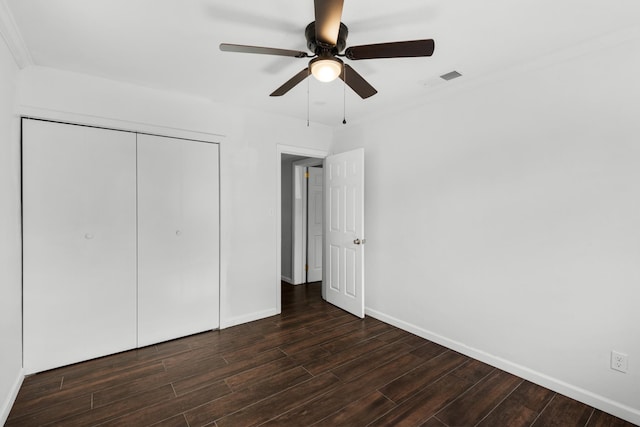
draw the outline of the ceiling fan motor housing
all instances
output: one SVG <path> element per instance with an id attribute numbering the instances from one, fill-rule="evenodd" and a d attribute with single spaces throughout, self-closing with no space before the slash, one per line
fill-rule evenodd
<path id="1" fill-rule="evenodd" d="M 335 46 L 324 44 L 316 40 L 315 21 L 308 24 L 305 30 L 305 34 L 308 49 L 318 55 L 327 54 L 336 55 L 346 48 L 346 41 L 348 34 L 348 29 L 346 25 L 341 22 L 337 39 L 337 42 Z"/>

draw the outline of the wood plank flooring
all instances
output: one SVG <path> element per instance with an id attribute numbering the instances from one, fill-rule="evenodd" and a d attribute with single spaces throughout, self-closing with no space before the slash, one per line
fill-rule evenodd
<path id="1" fill-rule="evenodd" d="M 320 300 L 320 284 L 293 286 L 283 284 L 283 314 L 221 331 L 208 332 L 41 373 L 26 378 L 8 419 L 7 426 L 190 426 L 395 426 L 451 427 L 456 426 L 508 427 L 535 426 L 627 427 L 631 424 L 507 373 L 371 318 L 357 319 Z"/>

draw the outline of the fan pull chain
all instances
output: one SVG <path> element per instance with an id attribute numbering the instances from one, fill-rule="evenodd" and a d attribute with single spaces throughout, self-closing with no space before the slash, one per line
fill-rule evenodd
<path id="1" fill-rule="evenodd" d="M 347 121 L 346 120 L 346 85 L 347 87 L 346 78 L 346 68 L 343 64 L 343 114 L 343 125 L 346 125 Z"/>
<path id="2" fill-rule="evenodd" d="M 308 69 L 307 82 L 307 127 L 311 126 L 310 125 L 310 69 Z"/>

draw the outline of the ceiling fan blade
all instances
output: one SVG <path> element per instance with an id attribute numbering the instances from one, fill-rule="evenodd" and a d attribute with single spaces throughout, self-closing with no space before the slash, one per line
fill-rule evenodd
<path id="1" fill-rule="evenodd" d="M 434 40 L 430 39 L 407 41 L 355 46 L 346 48 L 345 55 L 348 59 L 355 60 L 367 59 L 386 58 L 413 57 L 421 57 L 430 56 L 433 54 L 435 46 Z"/>
<path id="2" fill-rule="evenodd" d="M 221 51 L 232 52 L 244 53 L 261 54 L 283 56 L 300 58 L 309 57 L 309 56 L 306 52 L 293 50 L 282 49 L 266 47 L 252 46 L 223 43 L 219 46 Z"/>
<path id="3" fill-rule="evenodd" d="M 353 90 L 363 99 L 370 97 L 376 94 L 377 90 L 371 86 L 368 82 L 351 67 L 349 65 L 345 64 L 343 69 L 343 73 L 340 74 L 340 78 Z"/>
<path id="4" fill-rule="evenodd" d="M 340 27 L 344 0 L 314 0 L 315 10 L 315 29 L 317 42 L 324 44 L 330 47 L 336 46 Z"/>
<path id="5" fill-rule="evenodd" d="M 305 68 L 269 95 L 272 96 L 281 96 L 285 94 L 298 84 L 304 80 L 309 76 L 309 68 Z"/>

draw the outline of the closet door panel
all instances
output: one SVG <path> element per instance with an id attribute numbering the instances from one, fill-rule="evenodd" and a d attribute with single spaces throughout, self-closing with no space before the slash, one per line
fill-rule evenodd
<path id="1" fill-rule="evenodd" d="M 214 144 L 138 134 L 138 331 L 139 347 L 219 327 L 219 200 L 218 145 Z"/>
<path id="2" fill-rule="evenodd" d="M 28 374 L 133 348 L 136 344 L 136 195 L 135 134 L 87 127 L 24 119 L 23 128 L 24 320 L 24 366 Z"/>

